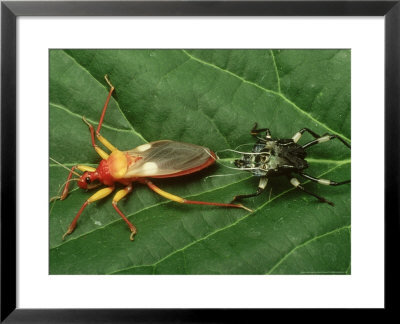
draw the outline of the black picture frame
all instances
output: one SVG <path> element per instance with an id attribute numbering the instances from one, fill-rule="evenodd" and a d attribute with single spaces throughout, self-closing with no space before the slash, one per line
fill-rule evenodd
<path id="1" fill-rule="evenodd" d="M 399 280 L 394 267 L 390 266 L 393 256 L 398 255 L 399 219 L 399 133 L 400 73 L 400 0 L 394 1 L 146 1 L 90 1 L 74 2 L 60 1 L 5 1 L 1 3 L 1 199 L 1 321 L 8 323 L 42 322 L 53 323 L 119 322 L 232 322 L 238 319 L 239 314 L 248 317 L 263 316 L 263 310 L 231 310 L 223 309 L 205 310 L 181 309 L 177 310 L 161 309 L 16 309 L 16 276 L 16 129 L 16 43 L 17 39 L 16 20 L 18 16 L 384 16 L 385 22 L 385 214 L 385 310 L 396 309 L 395 295 Z M 369 174 L 370 179 L 375 175 Z"/>

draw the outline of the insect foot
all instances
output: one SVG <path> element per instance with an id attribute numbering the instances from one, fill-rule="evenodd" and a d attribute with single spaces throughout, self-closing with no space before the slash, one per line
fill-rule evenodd
<path id="1" fill-rule="evenodd" d="M 250 212 L 254 212 L 255 211 L 241 204 L 236 204 L 237 206 Z"/>
<path id="2" fill-rule="evenodd" d="M 65 234 L 62 236 L 62 240 L 65 240 L 65 237 L 70 234 L 74 231 L 74 227 L 70 226 L 69 227 Z"/>
<path id="3" fill-rule="evenodd" d="M 131 228 L 131 232 L 130 239 L 132 241 L 134 241 L 134 236 L 135 236 L 137 232 L 136 228 L 135 227 L 133 231 Z"/>

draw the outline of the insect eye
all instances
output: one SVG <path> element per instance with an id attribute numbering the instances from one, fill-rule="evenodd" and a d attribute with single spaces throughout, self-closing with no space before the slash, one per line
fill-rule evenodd
<path id="1" fill-rule="evenodd" d="M 85 180 L 88 185 L 89 183 L 90 185 L 91 181 L 90 177 L 86 177 L 86 178 Z"/>

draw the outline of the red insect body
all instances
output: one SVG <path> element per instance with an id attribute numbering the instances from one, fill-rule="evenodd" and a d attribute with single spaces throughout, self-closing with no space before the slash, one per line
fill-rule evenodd
<path id="1" fill-rule="evenodd" d="M 126 185 L 131 182 L 138 181 L 143 178 L 143 173 L 147 173 L 147 178 L 166 178 L 182 176 L 197 172 L 215 163 L 216 157 L 215 153 L 204 147 L 191 144 L 171 141 L 157 141 L 145 145 L 149 148 L 145 151 L 151 152 L 153 156 L 155 151 L 163 150 L 164 159 L 161 155 L 156 159 L 148 161 L 150 159 L 140 155 L 140 153 L 133 153 L 136 149 L 124 152 L 118 151 L 113 152 L 107 159 L 103 159 L 95 171 L 91 172 L 85 172 L 80 178 L 78 182 L 79 187 L 83 189 L 87 189 L 87 182 L 91 183 L 97 180 L 107 186 L 112 186 L 116 182 Z M 181 155 L 174 155 L 176 148 L 184 146 L 189 147 L 193 150 L 187 152 L 191 154 Z M 142 170 L 138 167 L 138 163 L 142 164 L 151 163 L 153 167 Z M 159 164 L 166 163 L 166 161 L 173 166 L 167 170 L 159 167 Z M 194 160 L 193 156 L 195 152 L 200 152 L 203 158 Z M 181 170 L 177 165 L 178 160 L 181 165 L 190 165 L 190 168 Z"/>
<path id="2" fill-rule="evenodd" d="M 213 164 L 216 159 L 215 153 L 205 147 L 192 144 L 167 140 L 157 141 L 141 145 L 129 151 L 120 151 L 99 134 L 100 129 L 111 94 L 114 89 L 110 84 L 111 88 L 104 107 L 96 134 L 99 141 L 112 151 L 109 155 L 96 145 L 93 126 L 84 119 L 85 123 L 89 126 L 93 146 L 98 154 L 103 158 L 96 169 L 78 165 L 71 170 L 68 180 L 71 178 L 72 173 L 75 168 L 85 172 L 78 179 L 78 186 L 83 189 L 90 189 L 103 184 L 107 186 L 97 192 L 84 203 L 72 222 L 64 236 L 73 232 L 81 213 L 89 203 L 104 198 L 114 190 L 116 182 L 123 184 L 126 188 L 117 192 L 113 200 L 113 206 L 120 216 L 124 219 L 131 231 L 131 241 L 136 233 L 136 229 L 122 213 L 117 206 L 118 201 L 132 191 L 132 182 L 138 182 L 146 184 L 149 188 L 162 196 L 180 203 L 209 205 L 249 209 L 240 204 L 231 204 L 196 201 L 192 201 L 167 193 L 156 186 L 147 178 L 167 178 L 187 175 L 199 171 Z M 69 183 L 68 181 L 60 198 L 63 199 L 67 196 Z"/>

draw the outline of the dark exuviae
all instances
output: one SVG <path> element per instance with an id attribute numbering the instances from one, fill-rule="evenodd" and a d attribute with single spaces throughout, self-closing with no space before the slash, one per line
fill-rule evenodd
<path id="1" fill-rule="evenodd" d="M 307 154 L 306 149 L 314 145 L 334 139 L 338 139 L 351 150 L 351 145 L 337 135 L 327 134 L 321 136 L 307 128 L 304 128 L 299 131 L 290 139 L 276 139 L 271 137 L 271 131 L 267 128 L 261 129 L 257 129 L 257 124 L 256 122 L 250 133 L 255 136 L 263 132 L 266 134 L 264 138 L 259 137 L 251 152 L 243 153 L 241 158 L 234 161 L 235 165 L 240 169 L 251 171 L 256 176 L 261 178 L 256 192 L 252 194 L 240 195 L 235 196 L 233 200 L 234 201 L 259 195 L 266 187 L 268 182 L 268 177 L 285 175 L 293 186 L 315 197 L 320 201 L 334 206 L 332 202 L 316 194 L 309 191 L 301 185 L 300 181 L 292 173 L 298 174 L 302 177 L 320 184 L 334 186 L 350 183 L 350 180 L 339 182 L 314 177 L 305 173 L 304 170 L 308 168 L 308 164 L 305 159 Z M 303 145 L 297 143 L 305 131 L 311 134 L 315 139 Z"/>

